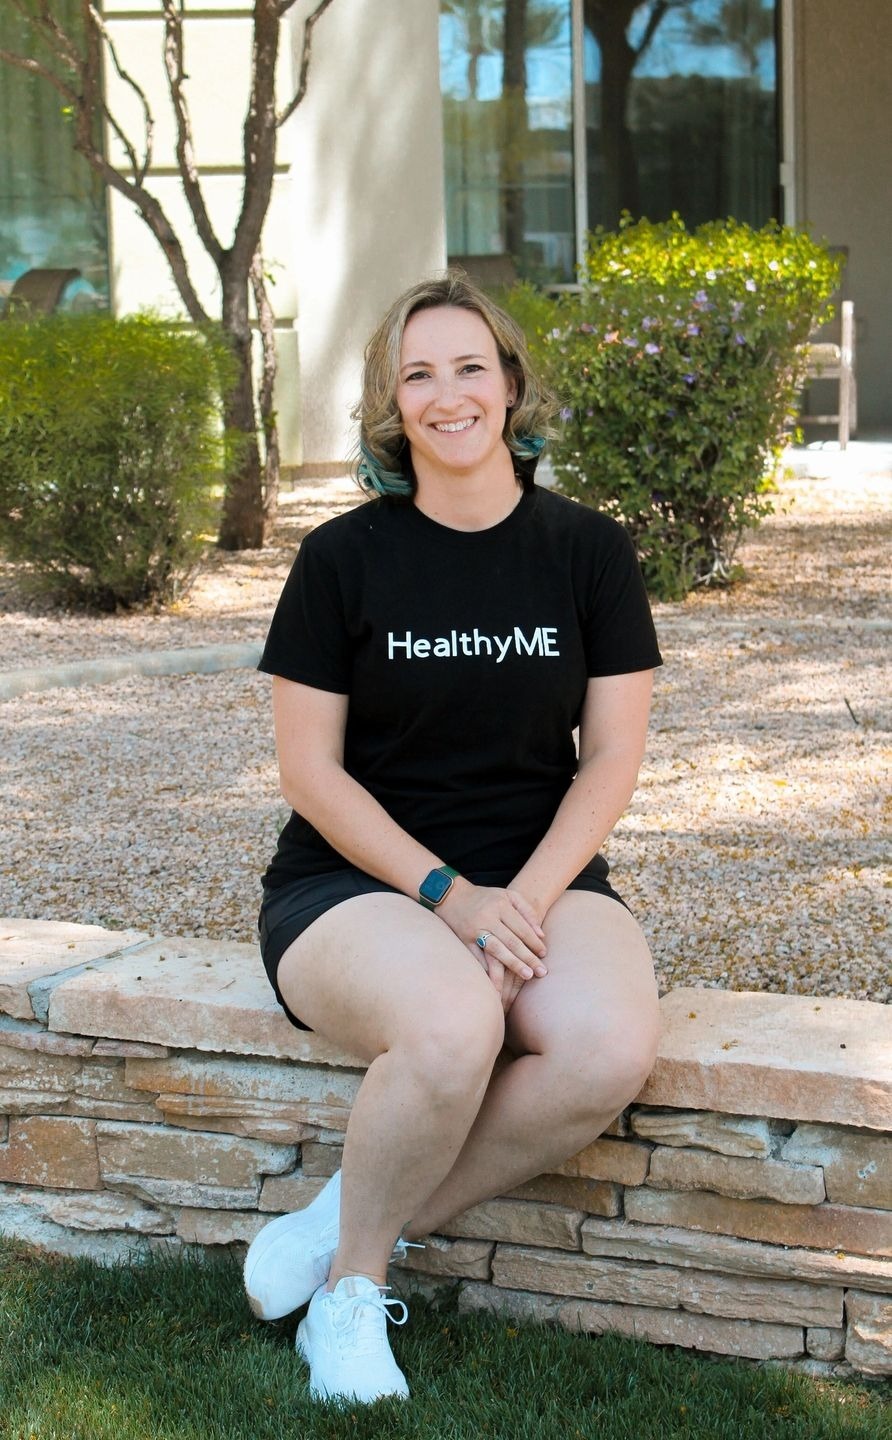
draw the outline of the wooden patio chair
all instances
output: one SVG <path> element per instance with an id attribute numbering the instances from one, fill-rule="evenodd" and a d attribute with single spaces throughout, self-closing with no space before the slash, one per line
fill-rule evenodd
<path id="1" fill-rule="evenodd" d="M 834 413 L 811 414 L 801 411 L 800 421 L 805 424 L 829 424 L 837 427 L 840 450 L 845 450 L 849 440 L 857 431 L 857 386 L 855 368 L 855 326 L 853 301 L 845 297 L 845 269 L 840 287 L 833 299 L 835 318 L 815 331 L 808 341 L 808 381 L 831 381 L 837 384 L 837 407 Z M 833 252 L 848 258 L 848 247 L 831 247 Z"/>
<path id="2" fill-rule="evenodd" d="M 72 281 L 80 277 L 81 271 L 76 268 L 34 268 L 22 274 L 15 282 L 9 294 L 5 314 L 10 315 L 25 310 L 37 313 L 50 314 L 57 309 L 65 289 Z"/>

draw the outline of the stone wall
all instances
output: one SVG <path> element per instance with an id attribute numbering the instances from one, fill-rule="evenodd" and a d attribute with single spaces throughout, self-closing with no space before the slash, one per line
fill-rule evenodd
<path id="1" fill-rule="evenodd" d="M 670 1344 L 835 1372 L 892 1373 L 892 1011 L 871 1003 L 688 988 L 663 997 L 664 1034 L 656 1067 L 637 1101 L 602 1137 L 559 1169 L 459 1216 L 393 1275 L 401 1289 L 458 1285 L 462 1310 L 487 1310 L 593 1332 L 611 1329 Z M 351 1105 L 362 1076 L 362 1063 L 288 1024 L 267 988 L 254 947 L 156 937 L 47 922 L 0 921 L 0 1231 L 52 1251 L 115 1260 L 182 1245 L 243 1247 L 273 1214 L 306 1205 L 337 1166 Z"/>

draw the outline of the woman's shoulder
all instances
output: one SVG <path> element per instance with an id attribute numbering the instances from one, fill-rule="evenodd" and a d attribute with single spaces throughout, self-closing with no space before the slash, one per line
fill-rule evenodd
<path id="1" fill-rule="evenodd" d="M 395 513 L 399 508 L 383 497 L 360 500 L 356 505 L 316 525 L 302 540 L 301 545 L 318 554 L 335 557 L 367 537 L 383 530 L 389 533 L 393 529 Z"/>
<path id="2" fill-rule="evenodd" d="M 537 520 L 557 532 L 564 532 L 571 538 L 581 537 L 589 543 L 595 543 L 608 546 L 617 544 L 628 538 L 624 527 L 612 517 L 580 501 L 567 497 L 552 489 L 536 485 L 537 507 Z"/>

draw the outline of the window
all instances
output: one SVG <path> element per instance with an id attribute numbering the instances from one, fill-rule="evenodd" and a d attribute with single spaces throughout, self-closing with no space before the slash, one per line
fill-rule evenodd
<path id="1" fill-rule="evenodd" d="M 447 242 L 449 257 L 467 260 L 470 272 L 503 280 L 515 274 L 543 282 L 573 279 L 578 228 L 615 227 L 623 210 L 658 221 L 678 210 L 689 226 L 730 216 L 758 226 L 780 215 L 779 162 L 777 0 L 440 0 L 440 65 L 444 112 Z M 573 118 L 579 123 L 579 174 L 574 178 Z M 580 36 L 575 96 L 572 36 Z"/>
<path id="2" fill-rule="evenodd" d="M 32 268 L 78 267 L 82 277 L 66 288 L 62 305 L 79 307 L 108 304 L 108 245 L 104 186 L 75 151 L 61 97 L 46 81 L 5 65 L 0 68 L 0 303 L 20 274 Z M 28 55 L 30 45 L 24 23 L 9 5 L 0 6 L 0 47 Z M 78 0 L 61 0 L 56 8 L 59 20 L 68 28 L 77 29 Z"/>
<path id="3" fill-rule="evenodd" d="M 689 226 L 729 216 L 759 226 L 780 213 L 777 99 L 777 54 L 775 0 L 582 0 L 585 32 L 585 89 L 588 225 L 615 228 L 622 210 L 661 221 L 677 209 Z"/>
<path id="4" fill-rule="evenodd" d="M 442 0 L 440 42 L 445 141 L 447 242 L 450 258 L 490 257 L 499 264 L 489 266 L 491 276 L 515 274 L 541 280 L 572 278 L 575 259 L 575 220 L 573 199 L 571 17 L 571 0 Z"/>

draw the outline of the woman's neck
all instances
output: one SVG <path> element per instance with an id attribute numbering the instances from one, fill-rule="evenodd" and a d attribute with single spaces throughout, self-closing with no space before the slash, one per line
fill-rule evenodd
<path id="1" fill-rule="evenodd" d="M 498 463 L 488 468 L 485 473 L 479 470 L 467 473 L 441 472 L 422 465 L 416 473 L 417 488 L 414 503 L 421 512 L 442 525 L 458 530 L 473 531 L 491 528 L 507 517 L 519 502 L 523 488 L 514 473 L 512 458 L 506 446 L 504 457 L 498 457 Z"/>

